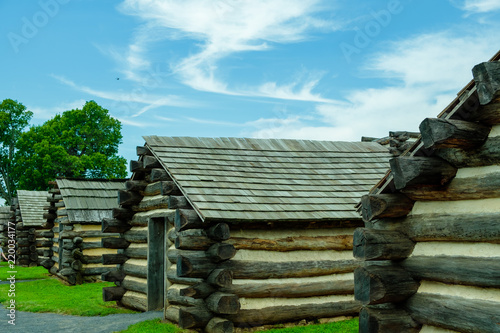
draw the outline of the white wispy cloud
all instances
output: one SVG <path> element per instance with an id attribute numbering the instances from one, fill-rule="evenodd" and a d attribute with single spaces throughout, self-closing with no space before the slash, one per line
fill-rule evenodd
<path id="1" fill-rule="evenodd" d="M 217 76 L 219 63 L 222 59 L 239 52 L 268 50 L 276 43 L 292 43 L 302 41 L 308 38 L 308 33 L 313 31 L 339 28 L 335 24 L 321 20 L 314 15 L 325 5 L 319 0 L 233 0 L 125 0 L 119 7 L 122 12 L 139 17 L 146 22 L 136 34 L 127 54 L 128 71 L 132 73 L 146 64 L 146 60 L 142 59 L 147 44 L 152 41 L 151 34 L 157 35 L 158 30 L 164 29 L 164 38 L 173 39 L 190 39 L 199 43 L 199 52 L 187 56 L 171 67 L 185 85 L 197 90 L 230 95 L 267 97 L 281 99 L 302 100 L 327 102 L 327 100 L 311 91 L 316 85 L 316 81 L 308 81 L 301 84 L 293 83 L 279 86 L 274 82 L 265 83 L 253 89 L 243 89 L 236 87 L 231 87 Z M 296 91 L 295 87 L 302 87 Z"/>
<path id="2" fill-rule="evenodd" d="M 56 75 L 50 75 L 63 84 L 68 86 L 74 89 L 88 94 L 92 96 L 110 100 L 121 103 L 136 103 L 144 105 L 132 116 L 134 117 L 138 116 L 151 109 L 166 106 L 184 107 L 195 106 L 194 102 L 184 100 L 183 98 L 173 95 L 161 96 L 147 93 L 140 90 L 128 93 L 108 91 L 101 91 L 83 85 L 79 85 L 72 81 L 62 76 Z"/>
<path id="3" fill-rule="evenodd" d="M 80 99 L 76 100 L 64 103 L 61 103 L 51 107 L 41 107 L 33 105 L 27 105 L 27 109 L 33 112 L 33 118 L 40 120 L 48 120 L 52 118 L 57 114 L 73 109 L 82 108 L 87 101 Z"/>
<path id="4" fill-rule="evenodd" d="M 472 0 L 456 1 L 456 0 L 451 2 L 455 4 L 460 8 L 465 11 L 472 13 L 485 13 L 500 10 L 500 2 L 497 0 Z"/>

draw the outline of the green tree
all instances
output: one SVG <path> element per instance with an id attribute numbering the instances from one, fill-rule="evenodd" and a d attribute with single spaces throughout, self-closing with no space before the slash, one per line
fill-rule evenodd
<path id="1" fill-rule="evenodd" d="M 13 170 L 16 163 L 15 159 L 16 153 L 16 144 L 24 129 L 28 126 L 29 122 L 33 115 L 32 111 L 27 111 L 24 105 L 12 99 L 4 99 L 0 105 L 0 197 L 4 199 L 8 205 L 11 205 L 12 199 L 15 195 L 17 182 L 13 174 Z"/>
<path id="2" fill-rule="evenodd" d="M 107 110 L 98 105 L 95 101 L 89 101 L 80 109 L 70 110 L 56 116 L 42 125 L 33 127 L 28 131 L 22 134 L 18 142 L 16 173 L 19 180 L 19 188 L 30 190 L 45 190 L 48 186 L 48 181 L 53 180 L 57 177 L 110 178 L 126 178 L 126 160 L 118 155 L 118 146 L 122 142 L 121 123 L 116 119 L 111 117 Z"/>

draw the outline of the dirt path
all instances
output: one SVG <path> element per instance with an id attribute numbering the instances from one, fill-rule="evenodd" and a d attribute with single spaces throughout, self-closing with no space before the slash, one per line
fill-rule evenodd
<path id="1" fill-rule="evenodd" d="M 155 318 L 162 317 L 162 312 L 149 312 L 134 314 L 117 314 L 100 317 L 84 317 L 54 314 L 52 313 L 36 313 L 16 311 L 15 326 L 9 324 L 8 309 L 0 305 L 0 332 L 45 333 L 56 333 L 60 332 L 69 333 L 109 333 L 126 329 L 129 326 L 138 322 Z"/>

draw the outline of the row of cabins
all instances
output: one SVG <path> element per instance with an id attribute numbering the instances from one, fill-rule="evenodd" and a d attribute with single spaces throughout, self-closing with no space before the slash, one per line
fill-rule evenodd
<path id="1" fill-rule="evenodd" d="M 474 79 L 437 118 L 424 120 L 420 126 L 421 137 L 394 131 L 388 149 L 375 142 L 356 143 L 288 140 L 145 137 L 145 145 L 137 148 L 138 160 L 131 162 L 132 179 L 126 182 L 102 182 L 79 189 L 77 180 L 57 180 L 50 192 L 46 225 L 52 225 L 52 256 L 44 261 L 53 273 L 72 283 L 95 280 L 96 275 L 117 285 L 103 289 L 103 299 L 142 311 L 163 309 L 165 318 L 184 328 L 202 329 L 208 332 L 232 332 L 235 328 L 312 319 L 360 315 L 360 332 L 500 332 L 500 156 L 500 55 L 473 68 Z M 82 203 L 98 197 L 93 191 L 109 185 L 106 196 L 95 200 L 102 211 L 95 213 Z M 391 158 L 403 151 L 403 156 Z"/>

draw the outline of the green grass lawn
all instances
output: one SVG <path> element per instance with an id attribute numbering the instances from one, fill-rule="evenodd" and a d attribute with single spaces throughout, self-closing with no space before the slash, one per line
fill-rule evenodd
<path id="1" fill-rule="evenodd" d="M 281 333 L 321 333 L 325 332 L 332 333 L 358 333 L 358 318 L 353 318 L 353 319 L 331 323 L 325 324 L 319 324 L 304 326 L 300 326 L 285 328 L 277 328 L 258 332 Z M 174 333 L 193 332 L 191 331 L 179 329 L 177 326 L 167 323 L 161 323 L 161 319 L 157 318 L 152 320 L 145 321 L 132 325 L 126 330 L 121 331 L 117 333 L 152 333 L 156 332 L 165 333 Z"/>
<path id="2" fill-rule="evenodd" d="M 10 269 L 7 262 L 2 261 L 0 264 L 0 280 L 5 281 L 10 275 L 7 271 L 16 271 L 15 276 L 17 280 L 22 280 L 43 279 L 47 279 L 50 275 L 45 268 L 40 266 L 36 267 L 21 267 L 16 265 L 14 269 Z"/>
<path id="3" fill-rule="evenodd" d="M 20 283 L 16 283 L 15 298 L 18 311 L 41 312 L 46 312 L 84 316 L 102 316 L 119 313 L 135 313 L 135 311 L 117 307 L 113 302 L 104 302 L 102 299 L 102 288 L 115 285 L 109 282 L 90 283 L 74 286 L 69 286 L 65 285 L 60 281 L 54 278 L 46 278 L 46 279 Z M 0 285 L 0 303 L 6 305 L 12 298 L 8 296 L 10 285 Z"/>

